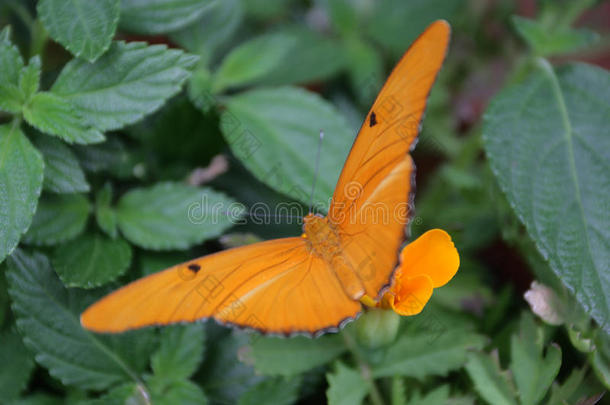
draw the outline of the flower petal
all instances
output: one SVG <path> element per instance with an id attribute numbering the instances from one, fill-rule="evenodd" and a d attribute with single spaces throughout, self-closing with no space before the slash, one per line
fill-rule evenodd
<path id="1" fill-rule="evenodd" d="M 444 231 L 440 229 L 433 229 L 425 233 L 402 250 L 400 267 L 402 271 L 402 277 L 414 277 L 423 274 L 429 276 L 432 281 L 432 286 L 435 288 L 445 285 L 456 273 L 459 267 L 460 262 L 458 253 L 449 235 Z"/>
<path id="2" fill-rule="evenodd" d="M 420 313 L 432 295 L 433 289 L 432 281 L 430 277 L 426 275 L 421 275 L 410 278 L 403 277 L 399 285 L 392 289 L 392 292 L 383 297 L 388 299 L 389 304 L 396 313 L 406 316 Z"/>

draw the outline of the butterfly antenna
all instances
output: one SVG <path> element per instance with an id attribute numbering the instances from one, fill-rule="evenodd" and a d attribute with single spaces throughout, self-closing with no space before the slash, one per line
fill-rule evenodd
<path id="1" fill-rule="evenodd" d="M 314 195 L 317 177 L 318 177 L 319 165 L 319 160 L 320 158 L 322 141 L 324 137 L 324 133 L 321 129 L 320 132 L 319 139 L 316 157 L 315 170 L 315 172 L 312 185 L 312 189 L 310 199 L 309 213 L 312 213 L 314 199 Z"/>

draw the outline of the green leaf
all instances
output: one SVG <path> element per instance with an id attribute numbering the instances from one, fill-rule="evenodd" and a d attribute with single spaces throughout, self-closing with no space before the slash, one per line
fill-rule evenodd
<path id="1" fill-rule="evenodd" d="M 291 48 L 285 52 L 286 57 L 283 63 L 275 64 L 275 68 L 267 71 L 265 75 L 260 77 L 256 82 L 268 85 L 274 85 L 301 84 L 324 79 L 331 77 L 346 67 L 347 61 L 344 48 L 340 42 L 320 35 L 309 29 L 294 28 L 280 30 L 274 34 L 268 34 L 265 38 L 280 36 L 292 44 Z"/>
<path id="2" fill-rule="evenodd" d="M 28 65 L 21 70 L 20 74 L 19 83 L 19 87 L 22 93 L 25 100 L 29 100 L 38 90 L 40 85 L 41 65 L 40 57 L 37 55 L 30 59 Z"/>
<path id="3" fill-rule="evenodd" d="M 23 102 L 23 95 L 18 86 L 19 79 L 24 63 L 18 48 L 10 42 L 10 26 L 6 26 L 0 33 L 0 74 L 3 79 L 0 85 L 0 110 L 12 113 L 20 113 Z"/>
<path id="4" fill-rule="evenodd" d="M 380 0 L 369 17 L 369 23 L 366 27 L 366 31 L 373 39 L 389 48 L 397 56 L 403 54 L 412 41 L 416 39 L 429 24 L 438 19 L 447 19 L 451 21 L 456 12 L 466 6 L 464 0 L 413 0 L 409 1 L 395 0 Z"/>
<path id="5" fill-rule="evenodd" d="M 222 327 L 212 322 L 206 322 L 206 355 L 197 375 L 198 380 L 203 381 L 203 388 L 212 402 L 222 404 L 233 404 L 237 402 L 240 396 L 252 386 L 265 378 L 256 373 L 253 367 L 245 362 L 239 360 L 238 353 L 246 348 L 249 340 L 248 334 L 239 332 Z"/>
<path id="6" fill-rule="evenodd" d="M 523 83 L 509 87 L 496 96 L 485 115 L 483 132 L 486 150 L 493 172 L 511 204 L 541 253 L 549 262 L 552 269 L 606 332 L 610 332 L 610 281 L 608 277 L 610 258 L 610 217 L 605 209 L 610 202 L 607 190 L 610 184 L 610 74 L 604 70 L 583 64 L 568 65 L 556 71 L 545 61 L 540 60 L 539 69 Z"/>
<path id="7" fill-rule="evenodd" d="M 74 59 L 65 66 L 51 89 L 53 93 L 59 95 L 73 103 L 79 113 L 86 117 L 92 125 L 103 131 L 113 130 L 135 122 L 157 109 L 170 97 L 178 92 L 182 84 L 190 74 L 189 69 L 195 64 L 197 57 L 175 49 L 168 49 L 163 45 L 148 46 L 144 43 L 136 42 L 127 43 L 121 42 L 114 42 L 108 51 L 94 63 L 89 63 L 83 60 Z"/>
<path id="8" fill-rule="evenodd" d="M 46 133 L 57 136 L 69 143 L 77 143 L 84 144 L 95 143 L 103 141 L 104 137 L 102 133 L 88 125 L 80 111 L 73 106 L 67 99 L 52 93 L 45 92 L 41 92 L 34 95 L 23 108 L 23 115 L 27 122 L 39 130 Z"/>
<path id="9" fill-rule="evenodd" d="M 113 239 L 118 236 L 116 213 L 111 206 L 112 198 L 112 189 L 109 183 L 106 183 L 104 187 L 99 190 L 96 194 L 95 211 L 95 215 L 98 226 L 108 235 Z"/>
<path id="10" fill-rule="evenodd" d="M 31 226 L 23 239 L 27 244 L 42 245 L 53 245 L 73 239 L 83 231 L 87 221 L 90 209 L 90 204 L 86 197 L 80 194 L 50 194 L 42 197 L 39 203 Z"/>
<path id="11" fill-rule="evenodd" d="M 76 311 L 82 310 L 82 297 L 77 290 L 66 290 L 53 271 L 47 258 L 39 253 L 28 254 L 18 250 L 9 259 L 9 269 L 7 274 L 14 311 L 19 329 L 25 336 L 24 343 L 36 353 L 36 361 L 48 369 L 51 375 L 66 385 L 73 385 L 83 389 L 102 390 L 132 378 L 137 381 L 136 372 L 107 339 L 93 335 L 82 328 Z M 124 334 L 120 339 L 124 341 L 128 338 Z M 135 350 L 132 340 L 130 350 Z"/>
<path id="12" fill-rule="evenodd" d="M 232 36 L 240 25 L 243 17 L 243 8 L 241 0 L 225 0 L 213 2 L 204 12 L 200 18 L 188 26 L 180 30 L 169 34 L 171 39 L 185 49 L 202 56 L 202 62 L 209 63 L 219 47 L 225 44 Z"/>
<path id="13" fill-rule="evenodd" d="M 537 55 L 544 56 L 554 55 L 576 51 L 591 45 L 599 40 L 599 35 L 592 31 L 585 29 L 573 29 L 569 27 L 559 26 L 551 26 L 541 21 L 536 21 L 515 15 L 511 17 L 513 25 L 519 34 L 528 44 Z"/>
<path id="14" fill-rule="evenodd" d="M 222 63 L 216 72 L 214 79 L 213 88 L 216 93 L 228 87 L 234 87 L 252 83 L 263 77 L 273 70 L 278 65 L 285 62 L 289 52 L 296 42 L 294 38 L 286 37 L 281 34 L 267 35 L 250 40 L 235 48 L 224 58 Z"/>
<path id="15" fill-rule="evenodd" d="M 148 393 L 146 388 L 143 384 L 127 383 L 128 384 L 123 384 L 113 388 L 105 394 L 95 399 L 88 398 L 84 400 L 77 402 L 77 405 L 146 405 L 150 403 L 149 393 Z"/>
<path id="16" fill-rule="evenodd" d="M 0 71 L 4 77 L 4 81 L 12 83 L 16 85 L 18 82 L 21 70 L 24 66 L 24 61 L 17 47 L 11 43 L 10 39 L 11 31 L 11 26 L 6 26 L 0 33 Z"/>
<path id="17" fill-rule="evenodd" d="M 57 139 L 45 135 L 34 138 L 34 143 L 37 148 L 42 154 L 44 162 L 44 181 L 43 186 L 44 190 L 56 193 L 72 193 L 85 192 L 89 191 L 89 185 L 86 180 L 84 173 L 76 157 L 70 148 Z"/>
<path id="18" fill-rule="evenodd" d="M 118 135 L 110 135 L 105 142 L 98 144 L 84 146 L 78 145 L 73 145 L 73 150 L 79 160 L 82 167 L 87 171 L 95 173 L 106 172 L 120 178 L 129 178 L 134 176 L 134 167 L 133 156 Z"/>
<path id="19" fill-rule="evenodd" d="M 27 230 L 31 223 L 36 209 L 43 182 L 43 160 L 40 154 L 32 145 L 22 132 L 17 122 L 0 126 L 0 230 L 0 262 L 16 248 L 22 234 Z"/>
<path id="20" fill-rule="evenodd" d="M 337 362 L 334 371 L 325 375 L 328 383 L 328 387 L 326 394 L 329 405 L 356 405 L 361 403 L 368 393 L 369 387 L 367 383 L 362 377 L 361 373 L 353 369 L 346 366 L 342 362 Z"/>
<path id="21" fill-rule="evenodd" d="M 381 56 L 375 48 L 367 43 L 357 38 L 353 38 L 347 42 L 346 47 L 351 87 L 358 97 L 360 102 L 367 107 L 372 104 L 377 94 L 383 85 L 384 75 L 383 61 Z"/>
<path id="22" fill-rule="evenodd" d="M 379 364 L 374 365 L 372 372 L 375 377 L 382 377 L 398 375 L 414 377 L 422 379 L 430 375 L 445 375 L 450 371 L 460 368 L 467 361 L 469 349 L 481 349 L 485 343 L 484 337 L 464 330 L 454 329 L 446 329 L 441 333 L 407 333 L 398 339 L 393 345 L 388 348 Z"/>
<path id="23" fill-rule="evenodd" d="M 323 130 L 327 135 L 324 140 L 318 171 L 325 174 L 317 178 L 314 202 L 322 208 L 326 208 L 355 135 L 350 130 L 345 120 L 333 106 L 318 96 L 303 89 L 286 87 L 273 89 L 260 89 L 242 93 L 227 100 L 227 110 L 221 115 L 221 129 L 233 152 L 248 169 L 260 180 L 274 189 L 308 204 L 314 177 L 317 145 L 319 141 L 319 131 Z"/>
<path id="24" fill-rule="evenodd" d="M 208 188 L 199 188 L 177 183 L 161 183 L 148 188 L 133 189 L 121 198 L 116 207 L 116 211 L 119 228 L 125 237 L 133 243 L 145 248 L 154 250 L 185 249 L 204 240 L 219 236 L 237 220 L 241 217 L 243 210 L 241 205 L 237 206 L 235 201 L 221 193 L 216 192 Z"/>
<path id="25" fill-rule="evenodd" d="M 6 330 L 0 333 L 0 363 L 4 366 L 0 368 L 0 401 L 6 403 L 17 398 L 22 391 L 26 388 L 28 381 L 34 369 L 34 360 L 32 355 L 23 344 L 21 336 L 13 330 Z"/>
<path id="26" fill-rule="evenodd" d="M 177 30 L 191 23 L 199 18 L 213 2 L 212 0 L 121 0 L 121 12 L 120 27 L 125 30 L 145 34 L 161 34 Z"/>
<path id="27" fill-rule="evenodd" d="M 443 385 L 438 387 L 424 395 L 420 395 L 418 391 L 415 391 L 414 395 L 409 399 L 408 405 L 444 405 L 448 404 L 449 396 L 449 385 Z"/>
<path id="28" fill-rule="evenodd" d="M 175 325 L 164 328 L 161 332 L 161 340 L 159 348 L 153 355 L 151 359 L 151 367 L 156 378 L 161 380 L 168 384 L 188 379 L 198 368 L 202 360 L 204 350 L 205 338 L 204 331 L 202 323 L 187 325 Z"/>
<path id="29" fill-rule="evenodd" d="M 151 385 L 151 403 L 158 405 L 206 405 L 208 401 L 204 393 L 200 387 L 191 381 L 181 381 L 175 382 L 168 387 L 163 386 L 160 388 L 157 384 L 158 380 L 152 378 Z"/>
<path id="30" fill-rule="evenodd" d="M 84 235 L 61 245 L 56 249 L 52 258 L 53 266 L 65 286 L 70 287 L 92 288 L 103 285 L 114 280 L 127 270 L 131 262 L 132 253 L 130 245 L 122 239 L 110 239 L 100 235 Z"/>
<path id="31" fill-rule="evenodd" d="M 546 394 L 558 373 L 561 365 L 561 349 L 555 344 L 548 346 L 546 356 L 543 357 L 543 352 L 542 342 L 536 339 L 523 327 L 524 323 L 531 323 L 534 331 L 540 330 L 534 326 L 532 316 L 527 316 L 522 319 L 520 330 L 520 336 L 515 335 L 511 336 L 511 368 L 519 395 L 521 405 L 534 405 L 540 403 Z"/>
<path id="32" fill-rule="evenodd" d="M 289 376 L 298 374 L 326 363 L 343 353 L 347 349 L 339 335 L 329 335 L 316 339 L 301 337 L 296 337 L 288 339 L 267 337 L 258 337 L 251 344 L 255 368 L 259 372 L 266 375 L 280 375 Z"/>
<path id="33" fill-rule="evenodd" d="M 41 0 L 37 6 L 38 15 L 52 39 L 60 43 L 76 56 L 93 62 L 109 48 L 119 20 L 120 0 L 97 0 L 93 2 L 86 0 Z"/>
<path id="34" fill-rule="evenodd" d="M 0 110 L 3 111 L 15 114 L 21 113 L 23 102 L 24 104 L 24 97 L 20 89 L 15 84 L 4 82 L 0 84 Z"/>
<path id="35" fill-rule="evenodd" d="M 299 398 L 299 393 L 301 385 L 301 378 L 295 377 L 287 379 L 279 377 L 266 379 L 251 387 L 239 398 L 238 405 L 256 405 L 264 403 L 279 405 L 290 405 L 295 403 Z"/>
<path id="36" fill-rule="evenodd" d="M 588 356 L 591 364 L 600 382 L 608 389 L 610 389 L 610 336 L 601 334 L 600 333 L 596 341 L 596 350 Z"/>
<path id="37" fill-rule="evenodd" d="M 474 352 L 470 354 L 466 369 L 474 384 L 476 390 L 485 401 L 491 405 L 517 405 L 516 397 L 516 393 L 507 374 L 501 371 L 498 362 L 497 357 L 492 357 L 483 353 Z"/>
<path id="38" fill-rule="evenodd" d="M 569 376 L 565 379 L 561 385 L 555 383 L 552 387 L 551 394 L 547 405 L 565 405 L 565 401 L 570 401 L 567 403 L 575 402 L 577 398 L 572 398 L 581 385 L 584 379 L 587 370 L 584 368 L 580 369 L 573 369 Z"/>

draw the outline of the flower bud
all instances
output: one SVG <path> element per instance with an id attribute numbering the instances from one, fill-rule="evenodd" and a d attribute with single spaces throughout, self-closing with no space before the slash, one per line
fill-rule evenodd
<path id="1" fill-rule="evenodd" d="M 374 309 L 370 309 L 361 316 L 356 325 L 356 330 L 357 338 L 360 344 L 371 349 L 377 348 L 392 343 L 395 339 L 398 331 L 400 320 L 400 316 L 392 310 Z"/>

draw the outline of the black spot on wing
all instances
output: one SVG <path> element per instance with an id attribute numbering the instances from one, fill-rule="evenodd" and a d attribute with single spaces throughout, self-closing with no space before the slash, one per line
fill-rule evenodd
<path id="1" fill-rule="evenodd" d="M 373 112 L 372 111 L 369 120 L 369 126 L 372 127 L 376 125 L 377 123 L 376 114 Z"/>
<path id="2" fill-rule="evenodd" d="M 196 273 L 202 268 L 197 264 L 190 264 L 189 266 L 188 264 L 188 269 L 195 273 Z"/>

